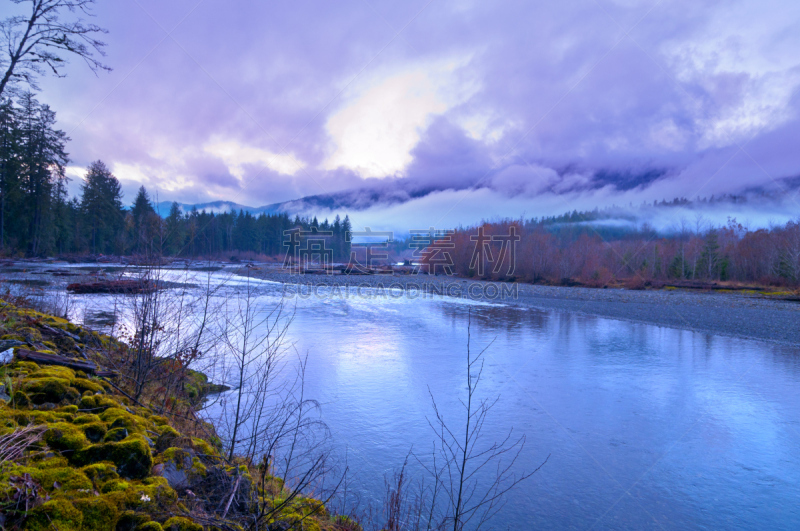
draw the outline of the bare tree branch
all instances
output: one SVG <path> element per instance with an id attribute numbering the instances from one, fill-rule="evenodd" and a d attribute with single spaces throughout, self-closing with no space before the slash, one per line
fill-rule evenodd
<path id="1" fill-rule="evenodd" d="M 0 67 L 5 69 L 0 85 L 0 98 L 6 89 L 22 82 L 37 90 L 36 78 L 49 72 L 58 77 L 63 77 L 63 67 L 68 63 L 67 56 L 75 55 L 83 59 L 93 72 L 112 70 L 97 58 L 105 56 L 105 43 L 95 37 L 108 32 L 104 28 L 84 21 L 82 16 L 92 17 L 91 8 L 96 0 L 9 0 L 15 4 L 30 4 L 30 15 L 9 17 L 0 22 L 0 45 L 2 52 Z M 78 16 L 77 20 L 64 21 L 61 17 L 67 13 Z"/>

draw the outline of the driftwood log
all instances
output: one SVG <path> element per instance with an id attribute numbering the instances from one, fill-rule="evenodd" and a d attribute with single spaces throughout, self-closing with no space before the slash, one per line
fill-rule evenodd
<path id="1" fill-rule="evenodd" d="M 68 285 L 66 290 L 78 294 L 93 294 L 97 293 L 116 294 L 132 294 L 151 293 L 159 289 L 156 284 L 145 280 L 114 280 L 112 281 L 103 281 L 84 283 L 73 283 Z"/>
<path id="2" fill-rule="evenodd" d="M 108 377 L 116 377 L 117 373 L 113 371 L 103 370 L 94 363 L 90 361 L 74 359 L 58 355 L 17 348 L 15 352 L 16 356 L 19 360 L 36 362 L 40 364 L 61 366 L 99 376 Z"/>

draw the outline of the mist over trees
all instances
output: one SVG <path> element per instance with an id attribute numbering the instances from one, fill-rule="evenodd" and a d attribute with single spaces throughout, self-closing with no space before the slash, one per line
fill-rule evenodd
<path id="1" fill-rule="evenodd" d="M 431 269 L 443 260 L 434 258 L 446 254 L 452 263 L 452 272 L 460 276 L 497 280 L 517 279 L 526 281 L 569 285 L 577 283 L 593 287 L 604 287 L 619 281 L 629 288 L 643 288 L 647 285 L 668 282 L 705 281 L 736 281 L 762 284 L 800 286 L 800 220 L 769 228 L 749 230 L 732 218 L 722 227 L 706 225 L 699 216 L 693 223 L 683 220 L 678 229 L 668 234 L 661 234 L 646 226 L 635 230 L 595 226 L 578 221 L 564 223 L 563 217 L 482 224 L 479 228 L 460 229 L 445 237 L 438 238 L 422 255 L 423 268 Z M 513 249 L 502 241 L 513 233 L 518 240 Z M 476 252 L 477 234 L 484 234 L 479 244 L 484 247 L 483 252 Z M 577 213 L 566 217 L 581 218 Z"/>
<path id="2" fill-rule="evenodd" d="M 317 233 L 324 239 L 329 261 L 349 262 L 351 254 L 351 226 L 349 218 L 319 221 L 315 218 L 290 217 L 287 213 L 253 215 L 245 211 L 218 213 L 193 210 L 186 213 L 174 202 L 166 219 L 157 214 L 146 188 L 140 187 L 130 209 L 125 207 L 120 183 L 103 161 L 94 161 L 88 168 L 79 197 L 68 199 L 66 170 L 68 136 L 56 127 L 56 113 L 28 92 L 0 102 L 0 254 L 22 256 L 40 256 L 73 254 L 187 257 L 220 257 L 281 258 Z M 489 237 L 506 235 L 512 228 L 520 234 L 513 257 L 513 272 L 506 263 L 499 267 L 491 255 L 507 261 L 512 258 L 497 240 L 489 243 L 486 263 L 479 267 L 475 256 L 477 227 L 456 230 L 447 241 L 438 241 L 423 256 L 452 255 L 452 271 L 462 276 L 492 279 L 519 279 L 531 282 L 576 283 L 600 287 L 619 280 L 635 288 L 652 281 L 680 280 L 685 281 L 730 280 L 773 284 L 800 285 L 800 224 L 793 222 L 767 229 L 749 230 L 733 220 L 723 227 L 713 227 L 698 219 L 686 221 L 668 235 L 644 226 L 634 229 L 602 224 L 607 213 L 596 211 L 545 218 L 484 224 L 480 227 Z M 409 243 L 395 242 L 396 257 L 402 257 L 402 245 Z"/>

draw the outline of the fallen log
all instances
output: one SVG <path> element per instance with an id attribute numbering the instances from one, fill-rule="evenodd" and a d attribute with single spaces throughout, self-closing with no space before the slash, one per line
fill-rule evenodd
<path id="1" fill-rule="evenodd" d="M 67 290 L 76 294 L 95 294 L 99 293 L 112 294 L 136 294 L 151 293 L 156 291 L 160 288 L 156 284 L 145 280 L 116 280 L 112 281 L 101 281 L 85 283 L 75 283 L 67 285 Z"/>
<path id="2" fill-rule="evenodd" d="M 99 376 L 110 377 L 116 377 L 117 375 L 114 371 L 102 370 L 94 362 L 68 358 L 63 356 L 17 348 L 15 352 L 16 357 L 20 360 L 36 362 L 40 364 L 61 366 Z"/>

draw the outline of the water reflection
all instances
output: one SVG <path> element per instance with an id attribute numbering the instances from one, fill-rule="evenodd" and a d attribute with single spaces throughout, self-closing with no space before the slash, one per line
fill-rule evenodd
<path id="1" fill-rule="evenodd" d="M 430 448 L 430 390 L 447 416 L 456 418 L 462 391 L 467 321 L 472 321 L 473 349 L 489 346 L 482 394 L 502 397 L 486 430 L 499 437 L 510 425 L 529 438 L 519 466 L 530 470 L 551 454 L 549 463 L 523 487 L 513 493 L 494 526 L 501 529 L 564 528 L 800 528 L 800 359 L 798 349 L 582 315 L 479 304 L 444 298 L 362 297 L 328 292 L 323 298 L 295 296 L 296 317 L 289 335 L 300 353 L 310 353 L 307 390 L 323 404 L 323 414 L 343 455 L 347 451 L 354 483 L 364 501 L 382 496 L 384 474 L 400 464 L 410 448 Z M 269 307 L 281 299 L 283 285 L 264 283 L 258 289 L 259 304 Z M 217 296 L 228 297 L 242 285 L 240 278 Z M 102 298 L 93 298 L 93 311 L 102 311 Z"/>

